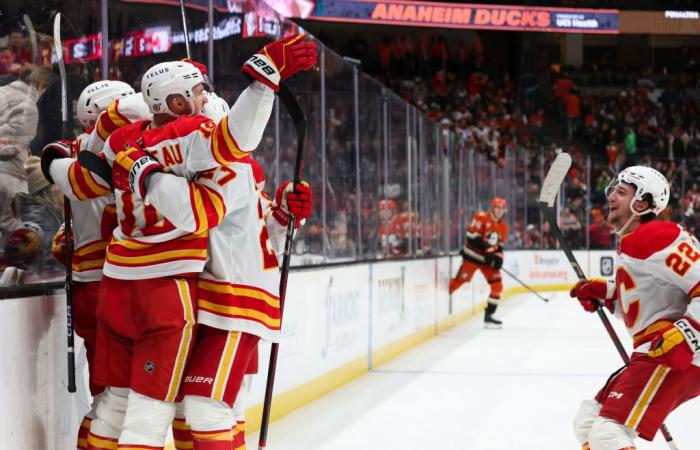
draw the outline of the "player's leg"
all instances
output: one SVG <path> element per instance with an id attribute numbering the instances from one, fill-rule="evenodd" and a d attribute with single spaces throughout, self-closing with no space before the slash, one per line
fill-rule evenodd
<path id="1" fill-rule="evenodd" d="M 659 365 L 657 361 L 643 353 L 633 353 L 630 363 L 595 397 L 602 405 L 600 413 L 601 420 L 596 419 L 591 430 L 589 442 L 592 450 L 612 448 L 616 445 L 615 450 L 634 445 L 634 438 L 638 436 L 646 440 L 652 440 L 663 422 L 672 410 L 684 402 L 700 394 L 700 367 L 694 366 L 682 371 L 675 371 L 664 365 Z"/>
<path id="2" fill-rule="evenodd" d="M 499 271 L 489 266 L 483 266 L 478 267 L 484 275 L 490 287 L 490 291 L 485 310 L 484 319 L 485 326 L 488 328 L 502 328 L 502 322 L 494 317 L 494 314 L 497 310 L 503 288 L 501 276 Z"/>
<path id="3" fill-rule="evenodd" d="M 92 421 L 95 417 L 95 412 L 99 397 L 104 390 L 104 386 L 96 384 L 93 380 L 95 348 L 96 344 L 97 324 L 96 312 L 99 288 L 99 282 L 74 282 L 73 287 L 73 324 L 75 333 L 83 339 L 86 351 L 89 379 L 90 392 L 93 399 L 91 409 L 84 417 L 81 423 L 78 435 L 77 449 L 82 450 L 87 449 L 87 439 Z"/>
<path id="4" fill-rule="evenodd" d="M 166 436 L 175 416 L 175 404 L 186 365 L 190 355 L 194 340 L 196 280 L 172 278 L 162 278 L 147 280 L 131 281 L 131 295 L 135 300 L 131 316 L 140 318 L 134 321 L 133 326 L 140 333 L 135 340 L 131 365 L 131 388 L 123 430 L 119 438 L 120 448 L 142 447 L 150 449 L 162 449 Z"/>
<path id="5" fill-rule="evenodd" d="M 240 390 L 247 367 L 259 340 L 257 336 L 245 333 L 225 331 L 203 326 L 200 333 L 183 385 L 187 423 L 191 427 L 194 443 L 194 450 L 230 450 L 235 442 L 237 420 L 233 407 Z"/>
<path id="6" fill-rule="evenodd" d="M 86 448 L 89 450 L 112 450 L 117 448 L 117 442 L 122 429 L 127 406 L 127 398 L 130 391 L 126 388 L 120 388 L 108 387 L 100 396 L 95 407 L 95 417 L 91 422 L 87 440 Z"/>
<path id="7" fill-rule="evenodd" d="M 127 403 L 130 381 L 130 365 L 132 349 L 130 344 L 114 335 L 112 330 L 122 328 L 124 316 L 123 312 L 125 300 L 125 282 L 104 277 L 98 294 L 97 317 L 97 329 L 95 343 L 94 361 L 90 377 L 94 385 L 110 386 L 98 397 L 95 409 L 95 418 L 91 421 L 89 433 L 87 439 L 87 450 L 93 450 L 112 449 L 116 448 L 118 439 L 122 429 Z"/>
<path id="8" fill-rule="evenodd" d="M 583 450 L 589 450 L 589 438 L 591 429 L 595 420 L 599 415 L 601 405 L 598 401 L 591 399 L 582 402 L 573 423 L 574 431 L 576 438 L 581 444 Z"/>
<path id="9" fill-rule="evenodd" d="M 179 399 L 176 403 L 176 410 L 175 417 L 172 423 L 172 430 L 174 441 L 175 450 L 189 450 L 193 448 L 193 440 L 191 431 L 189 426 L 186 422 L 184 403 L 183 399 Z"/>
<path id="10" fill-rule="evenodd" d="M 246 373 L 243 378 L 239 392 L 232 407 L 234 418 L 236 422 L 232 430 L 233 436 L 233 450 L 246 450 L 246 444 L 245 437 L 246 433 L 245 410 L 247 403 L 247 399 L 251 389 L 253 374 L 248 374 Z"/>
<path id="11" fill-rule="evenodd" d="M 449 286 L 449 292 L 452 293 L 456 291 L 462 284 L 470 282 L 474 274 L 477 269 L 477 265 L 469 260 L 463 259 L 462 263 L 455 278 L 450 279 Z"/>

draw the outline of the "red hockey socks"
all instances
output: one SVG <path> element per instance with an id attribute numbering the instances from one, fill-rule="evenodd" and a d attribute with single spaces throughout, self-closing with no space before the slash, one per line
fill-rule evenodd
<path id="1" fill-rule="evenodd" d="M 189 426 L 186 424 L 185 419 L 181 418 L 175 418 L 172 423 L 172 428 L 174 443 L 176 450 L 189 450 L 193 449 L 193 437 Z"/>
<path id="2" fill-rule="evenodd" d="M 193 450 L 233 450 L 233 434 L 231 429 L 226 429 L 228 430 L 203 431 L 192 430 L 193 442 Z"/>

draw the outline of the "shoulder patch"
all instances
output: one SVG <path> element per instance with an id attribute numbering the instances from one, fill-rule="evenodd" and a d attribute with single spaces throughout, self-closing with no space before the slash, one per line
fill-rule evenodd
<path id="1" fill-rule="evenodd" d="M 620 246 L 620 252 L 637 259 L 646 259 L 658 252 L 666 248 L 676 240 L 682 229 L 675 223 L 655 220 L 642 225 L 632 233 L 623 237 Z"/>

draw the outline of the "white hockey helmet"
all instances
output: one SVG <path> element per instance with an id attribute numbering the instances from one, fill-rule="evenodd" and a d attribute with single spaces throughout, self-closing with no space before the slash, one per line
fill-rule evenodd
<path id="1" fill-rule="evenodd" d="M 169 108 L 166 101 L 168 96 L 177 94 L 181 95 L 188 101 L 192 101 L 194 87 L 204 82 L 202 74 L 195 66 L 189 63 L 181 61 L 171 61 L 157 64 L 147 70 L 142 79 L 141 86 L 141 90 L 145 101 L 148 105 L 151 113 L 156 114 L 166 113 L 172 116 L 176 116 Z"/>
<path id="2" fill-rule="evenodd" d="M 229 115 L 230 108 L 227 102 L 222 98 L 213 92 L 207 92 L 208 100 L 203 107 L 202 114 L 217 123 L 225 116 Z"/>
<path id="3" fill-rule="evenodd" d="M 634 215 L 643 215 L 650 212 L 657 215 L 665 209 L 668 204 L 670 195 L 670 188 L 669 183 L 665 177 L 658 171 L 652 168 L 644 166 L 632 166 L 624 169 L 609 183 L 605 191 L 607 197 L 613 187 L 622 182 L 636 186 L 636 190 L 634 199 L 638 201 L 643 201 L 646 194 L 650 194 L 652 198 L 652 205 L 647 209 L 641 212 L 635 211 L 632 207 L 634 202 L 629 203 Z"/>
<path id="4" fill-rule="evenodd" d="M 134 94 L 135 90 L 128 84 L 122 81 L 110 80 L 103 80 L 92 83 L 85 88 L 80 95 L 77 104 L 77 117 L 79 122 L 85 127 L 91 126 L 97 119 L 99 113 L 106 109 L 116 98 Z"/>

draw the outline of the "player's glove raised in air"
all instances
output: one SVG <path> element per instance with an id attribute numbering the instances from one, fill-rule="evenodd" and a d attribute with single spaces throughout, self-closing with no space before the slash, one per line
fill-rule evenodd
<path id="1" fill-rule="evenodd" d="M 315 42 L 306 41 L 305 34 L 299 34 L 275 41 L 265 46 L 243 64 L 242 71 L 243 73 L 271 88 L 276 92 L 279 88 L 279 83 L 299 72 L 311 69 L 317 63 L 317 51 Z"/>
<path id="2" fill-rule="evenodd" d="M 610 291 L 612 287 L 604 280 L 591 279 L 593 280 L 579 281 L 570 291 L 570 297 L 579 299 L 578 300 L 586 312 L 595 312 L 599 306 L 603 305 L 608 308 L 611 312 L 614 312 L 614 301 L 612 298 L 613 294 Z"/>
<path id="3" fill-rule="evenodd" d="M 124 191 L 130 191 L 137 197 L 142 199 L 145 198 L 148 178 L 152 173 L 162 171 L 162 165 L 148 153 L 135 147 L 131 147 L 118 153 L 114 159 L 112 169 L 112 176 L 114 188 Z"/>
<path id="4" fill-rule="evenodd" d="M 72 154 L 72 151 L 70 143 L 66 141 L 58 141 L 47 144 L 42 150 L 41 157 L 41 169 L 44 176 L 51 184 L 55 184 L 50 174 L 50 169 L 52 162 L 58 159 L 70 158 Z"/>
<path id="5" fill-rule="evenodd" d="M 295 228 L 299 228 L 304 220 L 309 217 L 312 211 L 312 189 L 304 180 L 293 187 L 291 182 L 287 181 L 281 185 L 277 190 L 275 198 L 275 203 L 273 207 L 273 215 L 279 223 L 285 226 L 288 224 L 290 215 L 295 215 Z"/>
<path id="6" fill-rule="evenodd" d="M 692 363 L 696 355 L 700 354 L 700 324 L 686 316 L 665 328 L 659 331 L 659 335 L 652 340 L 648 356 L 655 358 L 659 358 L 663 363 L 675 370 L 683 370 L 688 368 Z"/>

